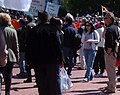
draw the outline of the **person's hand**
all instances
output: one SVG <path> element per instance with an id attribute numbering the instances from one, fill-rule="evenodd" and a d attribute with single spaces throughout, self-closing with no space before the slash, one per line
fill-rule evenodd
<path id="1" fill-rule="evenodd" d="M 112 48 L 107 48 L 107 53 L 110 54 L 112 52 Z"/>
<path id="2" fill-rule="evenodd" d="M 60 68 L 64 67 L 64 65 L 63 60 L 60 64 L 59 62 L 59 66 Z"/>
<path id="3" fill-rule="evenodd" d="M 89 39 L 84 42 L 88 43 L 92 43 L 90 39 Z"/>

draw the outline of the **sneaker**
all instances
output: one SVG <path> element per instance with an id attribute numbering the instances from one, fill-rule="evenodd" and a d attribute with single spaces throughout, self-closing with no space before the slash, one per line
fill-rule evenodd
<path id="1" fill-rule="evenodd" d="M 120 75 L 120 72 L 117 72 L 116 75 Z"/>
<path id="2" fill-rule="evenodd" d="M 15 75 L 17 76 L 21 76 L 23 74 L 20 73 L 18 74 Z"/>
<path id="3" fill-rule="evenodd" d="M 78 66 L 77 70 L 85 70 L 83 68 L 79 67 Z"/>
<path id="4" fill-rule="evenodd" d="M 90 78 L 90 81 L 93 81 L 94 79 L 95 78 Z"/>
<path id="5" fill-rule="evenodd" d="M 32 87 L 38 87 L 37 84 Z"/>
<path id="6" fill-rule="evenodd" d="M 120 82 L 120 78 L 117 78 L 117 81 Z"/>
<path id="7" fill-rule="evenodd" d="M 113 90 L 108 89 L 101 91 L 105 94 L 109 94 L 114 93 L 116 92 Z"/>
<path id="8" fill-rule="evenodd" d="M 10 95 L 10 92 L 5 92 L 5 95 Z"/>
<path id="9" fill-rule="evenodd" d="M 101 87 L 103 88 L 99 88 L 99 90 L 103 91 L 108 89 L 108 87 Z"/>
<path id="10" fill-rule="evenodd" d="M 103 77 L 103 74 L 99 74 L 99 77 Z"/>
<path id="11" fill-rule="evenodd" d="M 84 82 L 88 82 L 90 81 L 86 78 L 83 79 L 83 84 Z"/>
<path id="12" fill-rule="evenodd" d="M 95 74 L 94 77 L 97 78 L 99 77 L 99 74 Z"/>
<path id="13" fill-rule="evenodd" d="M 27 74 L 25 73 L 20 73 L 16 75 L 16 77 L 21 78 L 27 78 Z"/>
<path id="14" fill-rule="evenodd" d="M 32 81 L 32 79 L 28 79 L 23 81 L 25 83 L 31 83 Z"/>

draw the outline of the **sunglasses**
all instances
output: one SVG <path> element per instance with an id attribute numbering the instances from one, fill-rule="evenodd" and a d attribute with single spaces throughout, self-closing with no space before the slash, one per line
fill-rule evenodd
<path id="1" fill-rule="evenodd" d="M 104 19 L 110 19 L 106 17 L 105 17 Z"/>
<path id="2" fill-rule="evenodd" d="M 89 26 L 91 25 L 87 25 L 85 26 Z"/>

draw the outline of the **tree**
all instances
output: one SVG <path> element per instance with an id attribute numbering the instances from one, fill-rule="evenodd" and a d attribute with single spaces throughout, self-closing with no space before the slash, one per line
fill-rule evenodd
<path id="1" fill-rule="evenodd" d="M 120 10 L 119 12 L 120 7 L 120 3 L 119 0 L 62 0 L 62 4 L 68 12 L 70 12 L 74 14 L 79 13 L 80 15 L 89 14 L 100 12 L 101 14 L 101 5 L 102 5 L 108 8 L 108 10 L 112 11 L 113 12 L 117 15 L 120 16 Z"/>

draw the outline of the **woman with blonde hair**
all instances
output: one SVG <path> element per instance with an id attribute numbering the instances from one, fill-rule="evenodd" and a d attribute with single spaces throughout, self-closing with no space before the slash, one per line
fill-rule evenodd
<path id="1" fill-rule="evenodd" d="M 14 63 L 17 63 L 18 61 L 19 50 L 18 41 L 17 34 L 15 30 L 16 29 L 13 29 L 9 26 L 11 26 L 11 16 L 10 18 L 9 14 L 5 13 L 0 13 L 0 27 L 4 34 L 7 46 L 8 54 L 7 65 L 4 67 L 0 68 L 0 69 L 2 72 L 4 77 L 5 87 L 5 95 L 10 95 L 11 82 L 12 76 L 12 70 Z"/>

